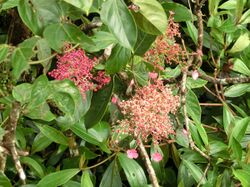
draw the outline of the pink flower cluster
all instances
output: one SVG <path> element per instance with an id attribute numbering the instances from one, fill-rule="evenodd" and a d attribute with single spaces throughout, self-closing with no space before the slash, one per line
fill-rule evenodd
<path id="1" fill-rule="evenodd" d="M 173 129 L 172 124 L 169 117 L 169 113 L 175 113 L 180 105 L 178 96 L 173 96 L 171 90 L 163 85 L 162 81 L 158 80 L 155 80 L 154 83 L 150 84 L 147 86 L 137 89 L 135 94 L 130 100 L 124 101 L 119 102 L 119 107 L 121 111 L 124 116 L 124 120 L 118 121 L 120 127 L 116 130 L 118 134 L 119 133 L 130 134 L 135 137 L 141 137 L 143 141 L 147 142 L 150 137 L 156 144 L 167 139 L 169 135 L 175 133 Z"/>
<path id="2" fill-rule="evenodd" d="M 166 61 L 164 62 L 170 64 L 174 62 L 175 63 L 179 63 L 180 57 L 181 54 L 182 56 L 182 50 L 181 46 L 177 43 L 176 42 L 175 37 L 181 37 L 178 24 L 174 22 L 174 18 L 173 17 L 174 13 L 170 11 L 170 15 L 168 21 L 168 26 L 164 36 L 162 35 L 156 38 L 155 46 L 154 46 L 146 52 L 144 56 L 144 60 L 148 62 L 153 64 L 157 69 L 162 70 L 162 65 L 162 61 Z"/>
<path id="3" fill-rule="evenodd" d="M 58 59 L 57 64 L 57 68 L 48 73 L 50 76 L 58 80 L 68 79 L 74 82 L 74 83 L 79 89 L 84 99 L 86 91 L 90 90 L 94 90 L 95 91 L 102 88 L 102 87 L 110 82 L 110 77 L 105 75 L 105 71 L 99 71 L 95 77 L 92 73 L 92 72 L 96 59 L 90 59 L 85 53 L 82 49 L 74 49 L 69 52 L 67 52 L 62 56 L 57 56 Z"/>

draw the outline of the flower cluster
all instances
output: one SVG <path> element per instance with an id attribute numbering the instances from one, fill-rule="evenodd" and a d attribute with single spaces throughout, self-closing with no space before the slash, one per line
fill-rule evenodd
<path id="1" fill-rule="evenodd" d="M 117 129 L 117 133 L 130 134 L 136 138 L 141 137 L 143 141 L 147 142 L 150 137 L 153 141 L 156 144 L 167 139 L 170 134 L 175 134 L 170 120 L 169 113 L 175 113 L 180 105 L 178 96 L 173 96 L 171 90 L 163 85 L 162 80 L 155 80 L 153 83 L 141 88 L 137 89 L 135 94 L 130 100 L 124 101 L 119 102 L 119 107 L 121 111 L 125 118 L 117 122 L 119 125 Z"/>
<path id="2" fill-rule="evenodd" d="M 94 90 L 95 91 L 102 88 L 105 85 L 110 82 L 110 77 L 106 76 L 104 71 L 99 71 L 96 76 L 93 75 L 91 71 L 92 71 L 95 64 L 96 59 L 90 59 L 85 53 L 82 49 L 74 49 L 68 52 L 67 52 L 62 56 L 57 56 L 58 61 L 57 62 L 57 68 L 48 73 L 50 76 L 58 80 L 68 79 L 74 82 L 74 83 L 79 89 L 84 99 L 86 91 L 90 90 Z"/>
<path id="3" fill-rule="evenodd" d="M 175 38 L 177 37 L 181 37 L 178 24 L 174 22 L 174 18 L 173 17 L 174 13 L 170 11 L 170 15 L 168 21 L 168 26 L 164 36 L 162 35 L 158 37 L 157 38 L 154 46 L 146 52 L 144 56 L 144 60 L 148 62 L 153 64 L 155 68 L 160 69 L 158 70 L 163 70 L 162 66 L 163 62 L 171 64 L 172 63 L 179 63 L 180 57 L 181 53 L 182 55 L 182 50 L 181 46 L 177 43 L 176 42 Z"/>
<path id="4" fill-rule="evenodd" d="M 136 149 L 130 149 L 126 151 L 127 155 L 128 158 L 133 159 L 137 159 L 139 155 Z M 160 162 L 163 158 L 163 156 L 158 152 L 156 152 L 152 154 L 152 160 L 156 162 Z"/>

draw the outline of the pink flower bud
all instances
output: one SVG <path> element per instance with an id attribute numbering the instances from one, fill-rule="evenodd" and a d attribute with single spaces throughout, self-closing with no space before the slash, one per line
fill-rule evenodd
<path id="1" fill-rule="evenodd" d="M 197 80 L 199 76 L 199 72 L 196 70 L 195 69 L 192 73 L 192 78 L 195 80 Z"/>
<path id="2" fill-rule="evenodd" d="M 129 149 L 131 150 L 127 150 L 127 154 L 128 158 L 133 159 L 134 159 L 138 158 L 138 154 L 136 149 Z"/>
<path id="3" fill-rule="evenodd" d="M 152 160 L 156 162 L 160 162 L 162 159 L 163 158 L 161 154 L 157 152 L 155 153 L 153 153 L 152 158 Z"/>
<path id="4" fill-rule="evenodd" d="M 117 96 L 113 96 L 111 100 L 112 103 L 115 104 L 116 104 L 118 100 Z"/>
<path id="5" fill-rule="evenodd" d="M 148 74 L 151 79 L 156 79 L 158 77 L 158 73 L 150 72 Z"/>
<path id="6" fill-rule="evenodd" d="M 188 133 L 186 129 L 184 129 L 182 130 L 184 135 L 188 135 Z"/>

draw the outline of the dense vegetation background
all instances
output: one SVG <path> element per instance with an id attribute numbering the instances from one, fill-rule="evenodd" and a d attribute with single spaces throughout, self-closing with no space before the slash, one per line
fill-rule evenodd
<path id="1" fill-rule="evenodd" d="M 200 186 L 209 187 L 250 186 L 250 108 L 250 41 L 249 36 L 250 0 L 189 0 L 185 1 L 155 0 L 0 0 L 0 145 L 0 186 L 46 187 L 89 187 L 93 186 L 108 187 L 130 186 L 134 187 L 157 186 L 174 186 L 183 187 Z"/>

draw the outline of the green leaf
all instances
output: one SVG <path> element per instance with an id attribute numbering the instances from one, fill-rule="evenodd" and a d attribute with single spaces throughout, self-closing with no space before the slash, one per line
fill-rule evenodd
<path id="1" fill-rule="evenodd" d="M 19 0 L 8 0 L 3 3 L 2 4 L 0 9 L 0 13 L 2 10 L 7 10 L 18 6 L 19 2 Z"/>
<path id="2" fill-rule="evenodd" d="M 236 178 L 239 179 L 243 187 L 247 187 L 250 186 L 250 180 L 249 182 L 250 175 L 249 171 L 243 170 L 244 169 L 240 169 L 236 170 L 233 170 L 233 173 Z"/>
<path id="3" fill-rule="evenodd" d="M 250 71 L 246 64 L 241 60 L 237 58 L 235 58 L 233 64 L 233 70 L 237 72 L 241 73 L 245 75 L 250 76 Z"/>
<path id="4" fill-rule="evenodd" d="M 138 30 L 138 34 L 137 41 L 135 45 L 135 50 L 134 54 L 140 56 L 144 56 L 144 55 L 149 48 L 150 48 L 151 44 L 155 41 L 156 37 L 155 35 L 148 34 L 139 29 Z"/>
<path id="5" fill-rule="evenodd" d="M 181 130 L 182 129 L 177 129 L 176 132 L 176 143 L 184 147 L 188 148 L 189 146 L 188 139 L 187 135 L 183 133 L 183 129 Z"/>
<path id="6" fill-rule="evenodd" d="M 90 128 L 96 124 L 100 122 L 104 115 L 111 97 L 113 90 L 113 83 L 112 81 L 102 89 L 95 93 L 93 95 L 90 108 L 88 112 L 86 113 L 85 118 L 85 122 L 86 128 Z"/>
<path id="7" fill-rule="evenodd" d="M 232 130 L 233 126 L 232 128 L 232 122 L 234 121 L 234 117 L 227 104 L 224 103 L 223 106 L 223 124 L 226 134 L 227 132 L 228 137 L 230 137 Z"/>
<path id="8" fill-rule="evenodd" d="M 235 157 L 238 161 L 241 161 L 242 157 L 242 148 L 239 142 L 232 136 L 231 137 L 233 138 L 230 138 L 229 145 L 232 150 L 232 154 L 234 158 Z"/>
<path id="9" fill-rule="evenodd" d="M 237 0 L 229 0 L 231 1 L 227 1 L 220 5 L 219 8 L 221 9 L 225 9 L 229 10 L 234 9 L 236 8 Z"/>
<path id="10" fill-rule="evenodd" d="M 68 145 L 68 138 L 60 131 L 50 126 L 46 125 L 40 125 L 36 124 L 36 125 L 40 130 L 42 134 L 52 141 L 57 143 L 60 144 L 64 145 Z"/>
<path id="11" fill-rule="evenodd" d="M 240 17 L 239 23 L 243 25 L 246 24 L 250 23 L 250 9 L 246 10 L 248 11 L 245 11 L 241 18 Z"/>
<path id="12" fill-rule="evenodd" d="M 188 161 L 183 159 L 184 160 L 182 160 L 184 164 L 188 169 L 193 177 L 196 181 L 198 183 L 199 183 L 201 179 L 201 184 L 204 184 L 206 182 L 206 178 L 204 177 L 203 176 L 203 171 L 199 168 L 201 167 L 199 167 L 192 162 Z"/>
<path id="13" fill-rule="evenodd" d="M 237 97 L 241 96 L 247 92 L 250 92 L 250 83 L 243 83 L 241 84 L 236 84 L 231 86 L 227 88 L 226 89 L 224 93 L 225 96 L 228 97 Z"/>
<path id="14" fill-rule="evenodd" d="M 32 145 L 31 152 L 33 154 L 35 153 L 43 150 L 47 147 L 53 142 L 44 135 L 42 135 L 44 134 L 40 132 L 35 138 Z"/>
<path id="15" fill-rule="evenodd" d="M 58 123 L 62 128 L 66 129 L 70 126 L 76 123 L 88 110 L 90 106 L 90 102 L 92 94 L 92 92 L 88 92 L 86 93 L 86 97 L 84 101 L 80 92 L 73 82 L 67 79 L 60 81 L 54 80 L 56 81 L 51 81 L 51 84 L 52 90 L 56 90 L 47 98 L 54 101 L 59 109 L 65 114 L 62 116 L 60 116 L 56 119 Z"/>
<path id="16" fill-rule="evenodd" d="M 188 21 L 192 21 L 193 17 L 192 19 L 192 12 L 186 7 L 181 4 L 173 2 L 164 2 L 163 5 L 162 5 L 166 13 L 169 14 L 169 11 L 173 11 L 174 13 L 174 21 L 177 22 Z"/>
<path id="17" fill-rule="evenodd" d="M 195 122 L 197 124 L 201 122 L 201 108 L 199 104 L 199 101 L 197 97 L 193 91 L 192 90 L 188 90 L 187 97 L 186 95 L 186 100 L 187 112 L 188 114 Z"/>
<path id="18" fill-rule="evenodd" d="M 194 78 L 188 77 L 187 80 L 187 86 L 189 89 L 198 88 L 202 87 L 206 85 L 208 81 L 198 78 L 197 80 L 192 79 Z"/>
<path id="19" fill-rule="evenodd" d="M 139 7 L 139 11 L 134 11 L 133 13 L 135 20 L 137 24 L 140 28 L 142 30 L 146 33 L 154 35 L 164 34 L 166 30 L 167 24 L 167 19 L 166 14 L 163 8 L 159 2 L 155 0 L 146 0 L 148 1 L 140 0 L 132 0 L 132 1 L 135 5 Z"/>
<path id="20" fill-rule="evenodd" d="M 217 13 L 218 6 L 221 0 L 210 0 L 208 1 L 209 5 L 208 8 L 209 6 L 209 11 L 211 15 L 216 15 Z"/>
<path id="21" fill-rule="evenodd" d="M 32 85 L 28 83 L 24 83 L 19 85 L 18 85 L 13 88 L 12 92 L 12 96 L 19 102 L 23 104 L 28 102 L 29 100 L 30 102 L 31 97 Z"/>
<path id="22" fill-rule="evenodd" d="M 108 167 L 105 172 L 103 176 L 99 187 L 122 187 L 122 183 L 121 178 L 119 172 L 118 166 L 116 160 L 113 160 L 111 164 Z"/>
<path id="23" fill-rule="evenodd" d="M 139 164 L 134 160 L 133 159 L 129 159 L 126 155 L 126 154 L 119 153 L 118 155 L 118 159 L 120 164 L 124 171 L 128 181 L 131 187 L 144 187 L 146 184 L 147 186 L 147 179 L 143 170 Z"/>
<path id="24" fill-rule="evenodd" d="M 210 155 L 213 155 L 222 151 L 228 150 L 227 149 L 227 145 L 220 141 L 212 140 L 214 141 L 209 141 L 210 153 Z"/>
<path id="25" fill-rule="evenodd" d="M 45 39 L 47 40 L 52 49 L 57 50 L 55 51 L 60 52 L 65 43 L 66 42 L 70 42 L 76 44 L 81 44 L 81 46 L 89 45 L 94 44 L 92 40 L 87 36 L 76 26 L 72 24 L 68 23 L 63 23 L 65 24 L 59 23 L 55 23 L 57 24 L 51 24 L 46 27 L 43 34 Z"/>
<path id="26" fill-rule="evenodd" d="M 8 49 L 8 45 L 5 44 L 1 44 L 0 47 L 0 64 L 4 61 L 8 54 L 9 48 Z"/>
<path id="27" fill-rule="evenodd" d="M 40 38 L 38 36 L 34 36 L 34 37 L 29 38 L 25 40 L 21 43 L 18 46 L 27 60 L 33 57 L 35 53 L 34 51 L 36 50 L 34 49 L 37 43 Z"/>
<path id="28" fill-rule="evenodd" d="M 195 27 L 191 21 L 186 21 L 186 23 L 188 31 L 189 36 L 190 36 L 195 44 L 197 44 L 198 40 L 198 31 L 196 27 Z"/>
<path id="29" fill-rule="evenodd" d="M 93 3 L 93 0 L 63 0 L 66 2 L 73 5 L 74 6 L 78 8 L 84 10 L 82 11 L 86 12 L 87 16 L 89 13 L 89 11 Z"/>
<path id="30" fill-rule="evenodd" d="M 90 134 L 98 140 L 99 142 L 103 142 L 107 140 L 109 136 L 111 129 L 110 131 L 110 127 L 109 123 L 102 121 L 100 122 L 94 126 L 92 128 L 88 129 L 88 133 Z"/>
<path id="31" fill-rule="evenodd" d="M 20 0 L 19 3 L 18 8 L 18 12 L 20 16 L 23 21 L 29 28 L 34 34 L 41 35 L 43 31 L 44 27 L 52 23 L 56 23 L 60 22 L 61 16 L 60 8 L 56 0 L 41 0 L 37 1 L 33 0 Z"/>
<path id="32" fill-rule="evenodd" d="M 12 68 L 12 73 L 13 77 L 15 80 L 19 79 L 19 78 L 24 71 L 28 70 L 30 66 L 29 65 L 26 59 L 24 54 L 23 53 L 20 48 L 16 48 L 13 53 L 11 59 L 11 63 L 13 70 Z"/>
<path id="33" fill-rule="evenodd" d="M 56 187 L 64 184 L 70 180 L 73 177 L 81 170 L 78 169 L 67 169 L 59 171 L 58 171 L 50 174 L 46 176 L 41 180 L 39 182 L 37 185 L 37 187 L 46 187 L 44 186 Z"/>
<path id="34" fill-rule="evenodd" d="M 11 183 L 7 177 L 1 172 L 0 173 L 0 187 L 12 187 Z"/>
<path id="35" fill-rule="evenodd" d="M 20 159 L 21 163 L 27 165 L 31 168 L 37 173 L 40 178 L 43 178 L 44 176 L 44 172 L 42 167 L 37 161 L 30 157 L 20 157 Z"/>
<path id="36" fill-rule="evenodd" d="M 106 48 L 112 44 L 116 44 L 117 42 L 116 38 L 111 34 L 112 33 L 101 31 L 99 31 L 94 33 L 94 37 L 93 35 L 91 38 L 93 41 L 94 45 L 90 45 L 86 50 L 90 52 L 96 52 Z"/>
<path id="37" fill-rule="evenodd" d="M 208 136 L 204 128 L 201 123 L 197 123 L 196 126 L 202 140 L 206 147 L 207 145 L 208 147 Z"/>
<path id="38" fill-rule="evenodd" d="M 94 186 L 91 180 L 90 176 L 89 171 L 83 171 L 81 179 L 81 187 L 94 187 Z"/>
<path id="39" fill-rule="evenodd" d="M 242 51 L 249 46 L 250 43 L 249 34 L 248 32 L 245 33 L 240 35 L 240 36 L 236 41 L 233 46 L 228 52 L 230 53 L 234 53 Z"/>
<path id="40" fill-rule="evenodd" d="M 116 37 L 117 41 L 119 41 L 120 45 L 131 50 L 133 50 L 137 37 L 137 29 L 133 18 L 127 7 L 123 1 L 119 0 L 108 0 L 103 3 L 101 11 L 101 18 L 103 22 L 107 25 L 112 34 Z"/>
<path id="41" fill-rule="evenodd" d="M 122 70 L 126 65 L 129 61 L 131 56 L 131 52 L 130 50 L 119 45 L 116 45 L 112 50 L 111 56 L 108 59 L 105 64 L 105 68 L 107 72 L 107 73 L 112 74 L 116 73 Z"/>
<path id="42" fill-rule="evenodd" d="M 232 131 L 232 135 L 238 142 L 242 142 L 241 141 L 245 134 L 248 126 L 249 126 L 250 122 L 250 118 L 248 117 L 246 117 L 242 119 L 236 119 L 235 122 L 235 126 Z"/>

